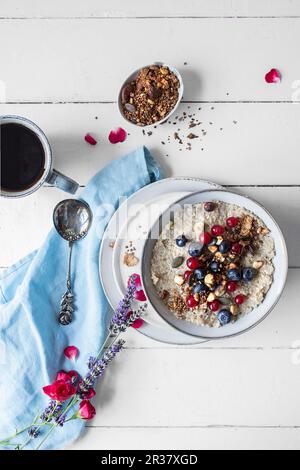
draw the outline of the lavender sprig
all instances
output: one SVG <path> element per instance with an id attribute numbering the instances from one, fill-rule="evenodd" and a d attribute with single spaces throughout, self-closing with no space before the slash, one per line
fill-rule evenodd
<path id="1" fill-rule="evenodd" d="M 53 418 L 57 417 L 60 413 L 62 409 L 62 404 L 54 400 L 51 400 L 48 405 L 40 416 L 41 421 L 49 423 L 50 422 L 51 422 Z"/>
<path id="2" fill-rule="evenodd" d="M 137 288 L 135 284 L 135 275 L 131 275 L 129 279 L 128 285 L 125 292 L 124 298 L 120 302 L 116 310 L 115 311 L 110 323 L 109 330 L 111 334 L 115 335 L 119 333 L 121 328 L 127 320 L 129 311 L 130 311 L 132 303 L 135 297 L 136 291 L 137 293 Z"/>
<path id="3" fill-rule="evenodd" d="M 35 426 L 31 427 L 28 431 L 28 435 L 32 438 L 37 438 L 39 434 L 39 430 L 37 426 Z"/>
<path id="4" fill-rule="evenodd" d="M 62 426 L 67 422 L 78 417 L 76 413 L 69 419 L 68 414 L 80 400 L 85 398 L 90 390 L 98 379 L 102 377 L 109 364 L 123 348 L 125 341 L 118 338 L 119 334 L 124 332 L 127 328 L 133 325 L 141 316 L 145 312 L 146 304 L 139 307 L 136 311 L 132 311 L 132 304 L 135 299 L 137 290 L 137 282 L 136 275 L 131 275 L 129 280 L 125 295 L 114 313 L 108 329 L 108 335 L 96 357 L 91 357 L 88 362 L 88 367 L 89 371 L 79 384 L 77 393 L 67 402 L 63 404 L 52 399 L 41 415 L 39 412 L 35 419 L 30 425 L 6 439 L 0 442 L 0 445 L 14 445 L 16 449 L 21 450 L 26 447 L 30 440 L 39 436 L 42 427 L 49 427 L 49 430 L 35 449 L 38 450 L 57 426 Z M 25 430 L 28 434 L 28 439 L 22 444 L 11 444 L 11 440 L 15 437 L 23 433 Z"/>
<path id="5" fill-rule="evenodd" d="M 62 414 L 56 417 L 55 420 L 56 424 L 62 427 L 64 424 L 67 417 L 67 414 L 63 413 Z"/>
<path id="6" fill-rule="evenodd" d="M 104 354 L 101 359 L 96 359 L 98 358 L 91 357 L 88 362 L 89 371 L 87 375 L 83 379 L 79 385 L 79 395 L 84 394 L 88 392 L 90 388 L 92 388 L 96 381 L 101 377 L 102 377 L 106 369 L 109 364 L 121 350 L 125 344 L 125 340 L 120 340 L 111 345 Z"/>

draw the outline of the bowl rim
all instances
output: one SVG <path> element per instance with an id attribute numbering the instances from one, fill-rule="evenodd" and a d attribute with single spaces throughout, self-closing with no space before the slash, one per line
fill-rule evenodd
<path id="1" fill-rule="evenodd" d="M 259 206 L 271 219 L 277 229 L 283 252 L 283 267 L 284 269 L 282 279 L 282 283 L 280 291 L 273 300 L 272 304 L 268 309 L 264 315 L 248 327 L 236 332 L 222 336 L 211 336 L 197 335 L 183 330 L 163 316 L 163 319 L 172 327 L 191 336 L 209 340 L 222 340 L 240 335 L 250 331 L 257 326 L 264 320 L 266 319 L 276 306 L 280 299 L 285 287 L 288 273 L 288 253 L 284 236 L 277 222 L 267 209 L 259 202 L 254 198 L 240 194 L 236 192 L 225 189 L 209 189 L 207 190 L 197 191 L 188 195 L 184 196 L 176 201 L 158 217 L 152 225 L 145 240 L 142 257 L 141 268 L 141 279 L 143 288 L 147 297 L 147 300 L 156 311 L 158 315 L 161 315 L 153 304 L 148 293 L 147 283 L 145 281 L 145 272 L 144 268 L 145 264 L 145 248 L 146 246 L 153 228 L 157 223 L 170 209 L 173 205 L 180 204 L 185 200 L 189 199 L 199 194 L 207 193 L 208 194 L 215 192 L 224 193 L 246 199 Z M 258 306 L 263 304 L 264 299 Z M 208 329 L 212 331 L 213 327 Z M 272 283 L 268 291 L 269 291 L 273 283 Z M 249 314 L 256 308 L 256 306 Z"/>
<path id="2" fill-rule="evenodd" d="M 134 71 L 125 79 L 120 88 L 118 94 L 117 102 L 118 108 L 119 113 L 126 122 L 132 125 L 141 129 L 153 128 L 154 126 L 162 124 L 168 120 L 178 107 L 183 97 L 184 89 L 184 85 L 183 81 L 182 76 L 176 67 L 170 65 L 163 61 L 156 61 L 152 63 L 147 65 L 145 65 L 140 67 Z M 140 126 L 126 118 L 123 112 L 122 107 L 122 102 L 121 97 L 122 91 L 125 85 L 133 80 L 142 69 L 149 67 L 155 65 L 166 67 L 177 76 L 180 85 L 178 91 L 179 95 L 176 104 L 166 116 L 160 120 L 148 125 Z"/>

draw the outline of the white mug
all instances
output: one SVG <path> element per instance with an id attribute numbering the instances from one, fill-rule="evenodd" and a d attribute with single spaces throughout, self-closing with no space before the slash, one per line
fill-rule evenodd
<path id="1" fill-rule="evenodd" d="M 15 198 L 26 196 L 31 194 L 36 191 L 45 183 L 51 184 L 63 190 L 72 194 L 75 194 L 79 186 L 79 184 L 56 170 L 52 168 L 53 163 L 51 147 L 47 138 L 43 131 L 34 123 L 28 119 L 23 117 L 11 115 L 0 116 L 0 128 L 2 124 L 12 123 L 21 125 L 32 131 L 38 138 L 44 150 L 44 159 L 45 161 L 44 168 L 40 177 L 32 186 L 26 189 L 18 191 L 9 191 L 2 189 L 0 183 L 0 194 L 2 197 Z"/>

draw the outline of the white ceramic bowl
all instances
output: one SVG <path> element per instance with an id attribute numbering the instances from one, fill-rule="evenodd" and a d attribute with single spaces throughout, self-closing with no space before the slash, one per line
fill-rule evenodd
<path id="1" fill-rule="evenodd" d="M 262 205 L 250 198 L 225 190 L 208 190 L 199 192 L 186 196 L 170 206 L 157 220 L 153 226 L 145 243 L 144 248 L 142 262 L 142 278 L 143 286 L 149 301 L 158 314 L 165 320 L 174 327 L 185 333 L 195 336 L 207 339 L 220 339 L 237 335 L 247 331 L 262 321 L 272 310 L 278 301 L 282 293 L 286 281 L 288 266 L 288 259 L 286 245 L 281 231 L 275 220 Z M 265 298 L 259 306 L 249 313 L 239 318 L 236 322 L 220 328 L 211 328 L 203 326 L 199 326 L 186 321 L 177 319 L 169 310 L 159 297 L 152 282 L 150 269 L 152 253 L 157 238 L 161 232 L 162 226 L 170 220 L 170 215 L 175 212 L 179 205 L 194 204 L 214 200 L 237 205 L 243 207 L 252 212 L 260 218 L 270 230 L 270 234 L 274 240 L 276 253 L 273 261 L 275 269 L 273 278 L 273 282 Z M 155 238 L 151 238 L 150 234 L 158 234 Z"/>
<path id="2" fill-rule="evenodd" d="M 136 70 L 125 80 L 120 89 L 118 97 L 118 108 L 121 115 L 127 122 L 133 125 L 140 127 L 144 129 L 152 127 L 163 123 L 169 119 L 169 118 L 175 111 L 178 107 L 183 96 L 184 88 L 182 77 L 178 70 L 176 68 L 169 65 L 163 62 L 155 62 L 151 64 L 143 66 Z M 140 126 L 131 121 L 127 119 L 123 112 L 122 101 L 121 97 L 123 88 L 129 83 L 135 79 L 140 71 L 144 68 L 151 66 L 152 65 L 156 65 L 170 68 L 168 69 L 175 74 L 179 81 L 179 87 L 178 94 L 179 92 L 178 100 L 176 104 L 169 114 L 162 119 L 150 125 L 144 126 Z"/>

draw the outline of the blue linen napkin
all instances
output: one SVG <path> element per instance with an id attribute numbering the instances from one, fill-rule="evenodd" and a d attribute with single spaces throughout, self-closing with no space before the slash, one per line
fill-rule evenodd
<path id="1" fill-rule="evenodd" d="M 96 353 L 105 338 L 109 308 L 99 279 L 99 249 L 103 233 L 110 218 L 118 206 L 120 196 L 127 197 L 142 187 L 161 178 L 163 173 L 146 148 L 142 147 L 120 159 L 113 162 L 93 177 L 80 196 L 84 200 L 90 205 L 94 216 L 92 226 L 86 238 L 74 245 L 72 261 L 72 279 L 75 295 L 74 301 L 76 308 L 73 321 L 69 326 L 60 326 L 57 321 L 61 297 L 65 291 L 68 249 L 68 244 L 52 229 L 41 248 L 20 261 L 0 275 L 0 440 L 25 427 L 32 422 L 37 412 L 43 410 L 49 401 L 42 391 L 42 387 L 51 383 L 60 369 L 67 370 L 75 369 L 81 374 L 85 374 L 87 370 L 86 362 L 88 357 Z M 84 425 L 84 421 L 76 420 L 70 422 L 62 428 L 58 427 L 45 443 L 44 449 L 59 449 L 78 437 Z M 80 354 L 75 364 L 66 359 L 63 354 L 64 347 L 74 345 L 78 347 Z M 40 437 L 30 442 L 29 448 L 37 447 Z M 22 442 L 28 436 L 24 433 L 21 440 L 17 436 L 13 442 Z"/>

